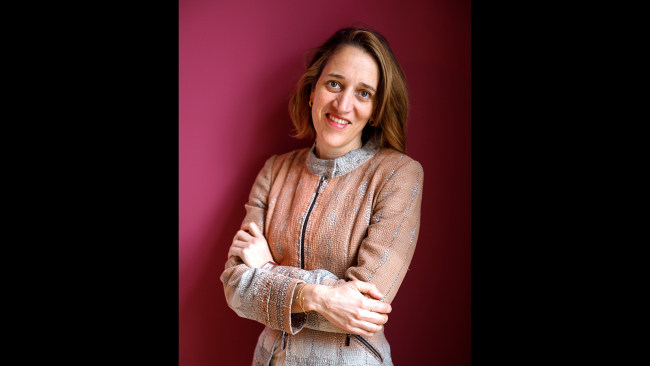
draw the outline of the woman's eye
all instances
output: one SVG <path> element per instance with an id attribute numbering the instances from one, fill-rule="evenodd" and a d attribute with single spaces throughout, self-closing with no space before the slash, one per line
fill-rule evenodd
<path id="1" fill-rule="evenodd" d="M 339 83 L 335 81 L 329 81 L 328 83 L 330 87 L 334 88 L 338 88 L 339 87 Z"/>
<path id="2" fill-rule="evenodd" d="M 370 93 L 366 91 L 361 91 L 360 94 L 361 97 L 366 98 L 370 97 Z"/>

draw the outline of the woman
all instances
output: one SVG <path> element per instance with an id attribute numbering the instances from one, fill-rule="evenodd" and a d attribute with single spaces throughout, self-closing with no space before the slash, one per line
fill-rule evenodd
<path id="1" fill-rule="evenodd" d="M 338 31 L 312 53 L 289 107 L 298 138 L 316 134 L 314 147 L 271 157 L 258 175 L 246 206 L 247 215 L 230 248 L 225 270 L 221 276 L 229 306 L 240 316 L 266 324 L 254 353 L 253 365 L 392 365 L 390 350 L 383 328 L 391 311 L 391 303 L 406 273 L 414 251 L 418 235 L 423 173 L 420 164 L 404 154 L 408 101 L 405 77 L 386 41 L 380 34 L 365 28 L 346 28 Z"/>

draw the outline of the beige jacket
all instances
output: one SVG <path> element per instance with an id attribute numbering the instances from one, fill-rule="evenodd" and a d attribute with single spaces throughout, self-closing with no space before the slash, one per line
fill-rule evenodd
<path id="1" fill-rule="evenodd" d="M 295 286 L 304 282 L 329 286 L 354 279 L 373 283 L 385 297 L 381 300 L 391 304 L 406 274 L 415 249 L 419 230 L 423 175 L 422 167 L 418 162 L 392 149 L 380 149 L 372 139 L 361 148 L 335 160 L 319 160 L 311 149 L 302 149 L 268 159 L 258 176 L 249 196 L 244 223 L 252 221 L 258 224 L 266 238 L 277 266 L 266 266 L 261 269 L 249 268 L 237 257 L 230 258 L 221 277 L 229 306 L 240 316 L 257 321 L 266 325 L 259 338 L 252 365 L 268 365 L 277 341 L 282 337 L 286 352 L 286 365 L 392 365 L 390 348 L 383 331 L 370 338 L 350 336 L 318 313 L 290 313 Z"/>

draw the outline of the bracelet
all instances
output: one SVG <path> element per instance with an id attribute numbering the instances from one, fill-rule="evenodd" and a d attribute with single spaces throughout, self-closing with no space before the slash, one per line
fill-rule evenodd
<path id="1" fill-rule="evenodd" d="M 299 299 L 300 293 L 302 290 L 307 284 L 308 283 L 303 282 L 302 285 L 302 287 L 297 290 L 299 291 L 296 291 L 296 295 L 297 294 L 295 298 L 293 299 L 297 301 Z M 300 285 L 299 283 L 298 286 Z"/>
<path id="2" fill-rule="evenodd" d="M 309 315 L 307 314 L 311 313 L 311 311 L 307 312 L 309 311 L 305 311 L 304 306 L 304 299 L 306 298 L 302 297 L 302 303 L 300 305 L 301 308 L 305 314 L 305 315 Z"/>
<path id="3" fill-rule="evenodd" d="M 299 304 L 301 308 L 305 314 L 306 315 L 307 315 L 312 312 L 310 311 L 306 311 L 304 308 L 304 298 L 303 296 L 300 303 L 299 301 Z M 299 290 L 298 299 L 300 296 L 300 294 L 304 288 L 305 288 L 307 284 L 306 284 Z"/>

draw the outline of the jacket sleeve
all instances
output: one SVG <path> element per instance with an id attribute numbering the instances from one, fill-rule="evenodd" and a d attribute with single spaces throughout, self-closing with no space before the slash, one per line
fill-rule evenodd
<path id="1" fill-rule="evenodd" d="M 377 195 L 367 234 L 359 249 L 357 265 L 349 268 L 346 272 L 346 277 L 350 279 L 373 283 L 384 296 L 381 301 L 391 304 L 405 276 L 414 253 L 420 228 L 420 216 L 423 180 L 423 171 L 421 166 L 417 161 L 410 159 L 390 173 L 386 182 Z"/>
<path id="2" fill-rule="evenodd" d="M 375 284 L 384 297 L 381 301 L 391 304 L 405 276 L 414 253 L 419 232 L 423 177 L 422 166 L 416 161 L 410 160 L 394 170 L 387 178 L 386 183 L 378 192 L 367 235 L 359 249 L 357 264 L 346 271 L 346 277 L 350 280 L 358 280 Z M 278 266 L 270 271 L 290 277 L 300 279 L 305 282 L 332 286 L 346 281 L 324 270 L 308 271 L 292 267 Z M 308 315 L 305 327 L 324 331 L 345 333 L 345 331 L 335 326 L 319 313 L 315 312 Z M 316 275 L 318 271 L 326 272 L 327 274 Z"/>
<path id="3" fill-rule="evenodd" d="M 281 274 L 290 278 L 298 279 L 310 284 L 317 284 L 329 286 L 333 286 L 341 282 L 346 282 L 343 280 L 339 280 L 337 276 L 326 270 L 322 269 L 308 271 L 300 268 L 287 266 L 275 266 L 270 271 L 274 273 Z M 304 327 L 321 331 L 340 333 L 346 333 L 348 332 L 336 326 L 319 313 L 314 311 L 307 315 Z M 304 313 L 300 313 L 296 314 L 293 314 L 294 316 L 299 314 L 305 317 Z"/>
<path id="4" fill-rule="evenodd" d="M 296 286 L 305 281 L 258 268 L 251 268 L 244 264 L 239 257 L 233 256 L 226 262 L 225 269 L 221 276 L 227 303 L 239 316 L 257 321 L 274 329 L 284 331 L 290 334 L 296 334 L 304 326 L 306 319 L 304 313 L 291 314 L 292 299 Z M 271 169 L 277 156 L 272 156 L 258 175 L 245 206 L 247 213 L 243 223 L 252 221 L 258 224 L 263 233 L 265 214 L 268 206 L 267 202 L 272 181 Z"/>

